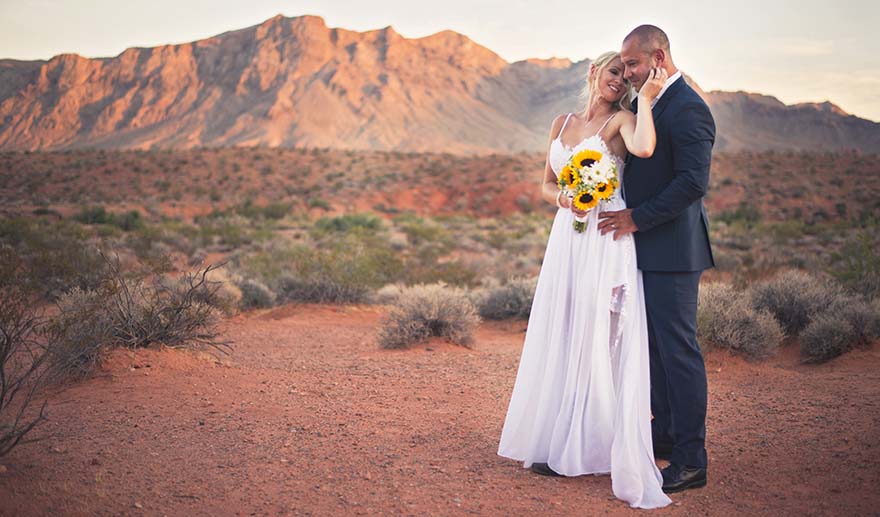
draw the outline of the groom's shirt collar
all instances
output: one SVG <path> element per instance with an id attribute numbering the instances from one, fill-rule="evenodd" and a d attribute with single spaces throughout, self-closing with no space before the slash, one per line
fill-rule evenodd
<path id="1" fill-rule="evenodd" d="M 655 98 L 652 102 L 651 106 L 653 108 L 668 88 L 682 75 L 680 70 L 677 70 L 672 76 L 668 77 L 663 87 Z"/>

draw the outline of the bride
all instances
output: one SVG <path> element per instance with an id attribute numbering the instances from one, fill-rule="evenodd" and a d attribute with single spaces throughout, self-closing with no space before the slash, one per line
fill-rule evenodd
<path id="1" fill-rule="evenodd" d="M 638 508 L 660 508 L 672 502 L 662 491 L 662 477 L 654 461 L 650 421 L 650 393 L 647 326 L 641 273 L 636 267 L 634 238 L 629 233 L 618 240 L 597 230 L 597 214 L 601 210 L 626 209 L 620 189 L 592 211 L 582 212 L 557 186 L 557 176 L 573 154 L 586 149 L 609 155 L 617 164 L 621 187 L 626 152 L 642 158 L 652 156 L 656 140 L 650 104 L 666 82 L 666 72 L 655 68 L 637 96 L 638 116 L 626 110 L 634 93 L 624 77 L 624 67 L 617 52 L 606 52 L 591 63 L 585 91 L 587 102 L 581 113 L 561 115 L 552 123 L 542 186 L 542 198 L 559 206 L 552 226 L 533 301 L 519 366 L 498 449 L 498 455 L 524 462 L 524 466 L 540 474 L 570 476 L 610 473 L 615 496 Z M 586 232 L 577 233 L 572 224 L 575 217 L 586 218 Z"/>

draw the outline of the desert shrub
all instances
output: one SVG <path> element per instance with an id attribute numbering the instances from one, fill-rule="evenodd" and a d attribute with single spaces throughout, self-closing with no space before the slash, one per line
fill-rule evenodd
<path id="1" fill-rule="evenodd" d="M 250 244 L 256 240 L 252 226 L 252 221 L 240 215 L 228 215 L 224 212 L 215 211 L 206 216 L 194 218 L 197 225 L 196 234 L 190 238 L 195 246 L 208 248 L 214 246 L 224 246 L 235 248 Z"/>
<path id="2" fill-rule="evenodd" d="M 64 292 L 74 287 L 89 289 L 96 288 L 107 273 L 105 262 L 101 259 L 98 247 L 91 244 L 88 236 L 78 224 L 67 221 L 54 221 L 43 218 L 30 219 L 26 218 L 0 218 L 0 247 L 5 247 L 13 254 L 20 258 L 23 266 L 19 273 L 21 281 L 28 292 L 34 292 L 47 299 L 54 300 Z"/>
<path id="3" fill-rule="evenodd" d="M 234 208 L 234 210 L 237 214 L 250 219 L 271 219 L 276 220 L 281 219 L 291 211 L 293 204 L 288 202 L 271 202 L 265 205 L 255 205 L 251 199 L 247 199 L 244 203 Z"/>
<path id="4" fill-rule="evenodd" d="M 48 367 L 53 378 L 62 381 L 84 377 L 93 371 L 99 362 L 103 352 L 113 345 L 114 325 L 112 310 L 108 310 L 107 304 L 110 299 L 110 293 L 106 289 L 86 290 L 76 287 L 60 296 L 56 303 L 59 311 L 46 326 L 47 332 L 55 346 L 48 350 Z"/>
<path id="5" fill-rule="evenodd" d="M 880 242 L 876 235 L 872 235 L 867 231 L 863 230 L 845 242 L 840 251 L 832 255 L 829 271 L 843 286 L 868 298 L 874 298 L 880 295 L 880 254 L 876 253 Z"/>
<path id="6" fill-rule="evenodd" d="M 45 401 L 35 415 L 31 408 L 38 403 L 39 389 L 45 385 L 44 364 L 46 356 L 38 342 L 38 337 L 43 321 L 43 315 L 35 309 L 35 295 L 16 279 L 22 265 L 12 254 L 0 255 L 0 458 L 20 444 L 27 442 L 27 435 L 45 419 Z"/>
<path id="7" fill-rule="evenodd" d="M 330 206 L 329 202 L 321 198 L 313 197 L 314 198 L 309 198 L 308 203 L 308 208 L 319 208 L 323 210 L 330 210 Z"/>
<path id="8" fill-rule="evenodd" d="M 281 301 L 348 303 L 358 303 L 366 301 L 373 290 L 397 279 L 405 267 L 388 241 L 381 236 L 356 233 L 341 235 L 327 241 L 322 248 L 303 245 L 269 245 L 265 249 L 240 257 L 237 262 L 243 276 L 258 279 L 279 293 Z"/>
<path id="9" fill-rule="evenodd" d="M 188 265 L 193 266 L 200 265 L 207 257 L 207 253 L 203 248 L 199 248 L 193 252 L 189 257 L 188 261 Z"/>
<path id="10" fill-rule="evenodd" d="M 402 293 L 406 288 L 405 284 L 397 283 L 391 283 L 383 286 L 372 294 L 371 302 L 376 304 L 387 305 L 392 304 L 397 301 Z"/>
<path id="11" fill-rule="evenodd" d="M 184 272 L 178 279 L 173 280 L 144 268 L 123 274 L 117 261 L 107 259 L 110 273 L 106 286 L 109 298 L 106 304 L 113 322 L 113 345 L 134 348 L 157 344 L 173 347 L 189 347 L 209 346 L 222 351 L 228 346 L 228 342 L 218 340 L 217 325 L 220 313 L 217 292 L 220 287 L 219 283 L 208 279 L 208 274 L 223 264 L 212 264 L 194 272 Z"/>
<path id="12" fill-rule="evenodd" d="M 317 220 L 314 225 L 315 229 L 319 232 L 326 232 L 345 233 L 358 228 L 374 231 L 382 229 L 383 225 L 381 219 L 371 214 L 347 214 L 337 217 L 322 217 Z"/>
<path id="13" fill-rule="evenodd" d="M 518 318 L 522 319 L 529 317 L 531 307 L 536 285 L 536 279 L 531 279 L 516 277 L 511 279 L 507 283 L 489 289 L 480 300 L 478 306 L 480 316 L 486 319 L 500 320 Z"/>
<path id="14" fill-rule="evenodd" d="M 116 347 L 136 348 L 157 344 L 173 347 L 193 348 L 208 346 L 224 352 L 229 346 L 229 342 L 218 340 L 217 325 L 219 321 L 221 304 L 217 294 L 221 283 L 208 279 L 209 274 L 219 266 L 213 264 L 195 272 L 186 272 L 175 280 L 158 274 L 154 271 L 143 267 L 123 272 L 118 261 L 101 254 L 108 265 L 108 273 L 99 287 L 93 290 L 73 289 L 63 294 L 56 302 L 59 311 L 45 324 L 45 335 L 50 346 L 47 350 L 47 370 L 54 380 L 82 377 L 90 373 L 99 362 L 103 351 Z"/>
<path id="15" fill-rule="evenodd" d="M 867 345 L 873 340 L 880 336 L 880 314 L 867 302 L 855 296 L 842 296 L 824 312 L 850 324 L 853 330 L 851 347 Z"/>
<path id="16" fill-rule="evenodd" d="M 807 325 L 800 337 L 800 349 L 802 360 L 809 363 L 819 363 L 827 361 L 841 355 L 850 349 L 858 338 L 858 334 L 850 322 L 840 318 L 838 313 L 825 313 L 817 316 Z"/>
<path id="17" fill-rule="evenodd" d="M 390 311 L 382 321 L 379 333 L 379 344 L 384 348 L 405 348 L 434 336 L 447 338 L 453 344 L 468 346 L 473 342 L 472 333 L 480 320 L 476 309 L 466 296 L 463 290 L 439 283 L 433 284 L 411 286 L 402 292 Z"/>
<path id="18" fill-rule="evenodd" d="M 774 354 L 785 337 L 779 323 L 767 312 L 757 311 L 750 305 L 747 294 L 736 290 L 729 285 L 721 283 L 711 283 L 700 287 L 698 308 L 697 327 L 699 340 L 702 346 L 714 346 L 730 350 L 753 360 L 765 358 Z"/>
<path id="19" fill-rule="evenodd" d="M 399 229 L 406 234 L 410 244 L 414 246 L 419 246 L 425 244 L 440 247 L 442 252 L 448 251 L 455 241 L 454 237 L 443 226 L 436 223 L 410 214 L 397 216 L 394 220 Z"/>
<path id="20" fill-rule="evenodd" d="M 47 364 L 51 358 L 56 343 L 51 339 L 51 333 L 46 332 L 46 318 L 39 305 L 41 293 L 31 290 L 31 284 L 22 281 L 25 263 L 9 249 L 0 248 L 0 457 L 4 456 L 17 446 L 29 442 L 28 434 L 45 420 L 46 401 L 41 399 L 41 390 L 53 382 Z"/>
<path id="21" fill-rule="evenodd" d="M 81 209 L 73 218 L 80 223 L 92 225 L 99 224 L 115 226 L 124 231 L 131 231 L 143 227 L 143 220 L 139 211 L 133 210 L 120 214 L 109 212 L 102 206 L 93 206 Z"/>
<path id="22" fill-rule="evenodd" d="M 155 262 L 160 256 L 169 254 L 173 249 L 188 255 L 194 252 L 198 247 L 193 241 L 198 234 L 198 230 L 194 226 L 174 221 L 164 221 L 156 224 L 147 224 L 125 235 L 123 243 L 134 251 L 139 258 L 152 258 Z"/>
<path id="23" fill-rule="evenodd" d="M 281 275 L 276 284 L 280 300 L 287 301 L 317 303 L 358 303 L 366 301 L 371 293 L 370 288 L 365 285 L 354 282 L 348 282 L 326 276 L 317 275 L 312 278 L 299 278 L 289 274 Z"/>
<path id="24" fill-rule="evenodd" d="M 751 304 L 758 311 L 769 311 L 779 322 L 788 336 L 797 337 L 817 313 L 831 306 L 844 295 L 837 284 L 822 281 L 804 272 L 797 270 L 790 270 L 779 274 L 770 280 L 755 285 L 751 290 Z"/>
<path id="25" fill-rule="evenodd" d="M 873 320 L 873 323 L 870 330 L 871 334 L 876 337 L 880 337 L 880 297 L 873 300 L 870 304 L 871 312 L 878 318 Z"/>
<path id="26" fill-rule="evenodd" d="M 738 223 L 747 227 L 751 227 L 760 221 L 762 217 L 760 212 L 753 204 L 742 202 L 735 210 L 722 212 L 716 216 L 718 220 L 723 221 L 728 224 L 733 224 Z"/>
<path id="27" fill-rule="evenodd" d="M 272 290 L 259 280 L 248 278 L 242 281 L 238 286 L 241 292 L 240 306 L 244 309 L 261 308 L 274 306 L 277 296 Z"/>
<path id="28" fill-rule="evenodd" d="M 234 275 L 225 266 L 215 268 L 210 270 L 207 275 L 207 281 L 211 286 L 216 286 L 211 303 L 226 315 L 230 316 L 236 313 L 241 304 L 242 297 L 242 293 L 237 284 L 238 278 Z"/>

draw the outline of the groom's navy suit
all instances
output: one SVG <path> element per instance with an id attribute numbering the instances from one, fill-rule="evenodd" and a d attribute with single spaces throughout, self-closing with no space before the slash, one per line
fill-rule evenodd
<path id="1" fill-rule="evenodd" d="M 708 236 L 708 221 L 703 202 L 709 181 L 711 153 L 715 137 L 715 125 L 709 107 L 681 76 L 663 93 L 652 110 L 657 137 L 656 148 L 651 158 L 642 159 L 629 155 L 625 170 L 623 192 L 638 230 L 634 235 L 639 269 L 643 274 L 648 322 L 651 383 L 652 430 L 655 443 L 673 447 L 671 462 L 704 468 L 707 464 L 705 445 L 705 422 L 707 402 L 707 386 L 704 362 L 696 337 L 696 316 L 699 279 L 703 269 L 715 266 Z"/>

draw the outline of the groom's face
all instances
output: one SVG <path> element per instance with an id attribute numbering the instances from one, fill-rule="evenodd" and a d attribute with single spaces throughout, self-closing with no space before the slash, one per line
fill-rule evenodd
<path id="1" fill-rule="evenodd" d="M 639 91 L 645 82 L 652 67 L 656 65 L 652 57 L 652 53 L 644 47 L 637 38 L 631 38 L 623 43 L 620 55 L 624 65 L 624 77 L 632 84 L 636 91 Z"/>

